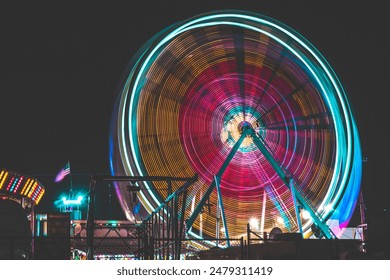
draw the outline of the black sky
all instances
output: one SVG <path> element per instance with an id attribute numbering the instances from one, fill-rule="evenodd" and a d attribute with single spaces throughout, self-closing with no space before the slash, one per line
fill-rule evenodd
<path id="1" fill-rule="evenodd" d="M 363 155 L 369 158 L 363 169 L 363 189 L 368 208 L 373 213 L 383 208 L 390 208 L 388 175 L 390 171 L 389 110 L 388 102 L 389 88 L 390 45 L 389 32 L 390 23 L 385 6 L 372 1 L 367 4 L 341 4 L 335 1 L 322 1 L 318 4 L 306 4 L 295 1 L 281 1 L 242 0 L 238 1 L 183 1 L 181 5 L 174 1 L 108 1 L 104 4 L 91 2 L 83 3 L 63 1 L 55 5 L 49 2 L 1 4 L 0 31 L 0 167 L 35 176 L 44 184 L 48 192 L 41 204 L 45 206 L 52 205 L 53 197 L 63 191 L 68 182 L 57 184 L 53 183 L 54 176 L 69 159 L 72 169 L 74 186 L 82 188 L 87 188 L 89 173 L 108 174 L 108 142 L 110 118 L 122 74 L 133 55 L 149 38 L 169 25 L 204 12 L 215 10 L 234 9 L 248 10 L 272 17 L 288 25 L 306 37 L 326 58 L 340 79 L 347 93 L 356 118 L 362 144 Z"/>

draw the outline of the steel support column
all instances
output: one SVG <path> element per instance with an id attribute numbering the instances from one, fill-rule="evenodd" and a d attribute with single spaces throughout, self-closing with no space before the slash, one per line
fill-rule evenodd
<path id="1" fill-rule="evenodd" d="M 218 195 L 218 200 L 219 208 L 222 218 L 223 226 L 225 230 L 225 237 L 227 240 L 227 246 L 230 247 L 229 233 L 228 230 L 225 212 L 224 210 L 224 206 L 223 202 L 222 195 L 220 188 L 220 178 L 217 176 L 215 176 L 214 179 L 216 183 L 216 187 Z M 218 237 L 217 239 L 219 239 Z"/>
<path id="2" fill-rule="evenodd" d="M 197 206 L 192 214 L 186 222 L 187 230 L 188 231 L 190 230 L 195 220 L 205 204 L 215 187 L 215 180 L 212 180 L 212 182 L 199 202 Z M 220 169 L 216 175 L 220 178 L 221 178 L 227 167 L 230 162 L 239 148 L 241 144 L 246 137 L 247 135 L 243 133 L 242 134 L 238 140 L 234 145 Z"/>
<path id="3" fill-rule="evenodd" d="M 290 191 L 294 192 L 296 198 L 303 207 L 308 211 L 314 222 L 321 230 L 324 234 L 327 239 L 333 239 L 334 236 L 327 225 L 320 219 L 312 208 L 306 200 L 295 187 L 293 182 L 289 182 L 293 179 L 289 177 L 279 164 L 273 157 L 266 147 L 257 135 L 252 127 L 249 127 L 245 130 L 248 135 L 251 135 L 254 143 L 261 152 L 265 157 Z"/>

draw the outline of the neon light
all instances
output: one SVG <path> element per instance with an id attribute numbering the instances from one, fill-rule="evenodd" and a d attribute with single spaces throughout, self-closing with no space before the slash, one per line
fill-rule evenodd
<path id="1" fill-rule="evenodd" d="M 14 189 L 19 180 L 19 178 L 15 177 L 14 176 L 14 181 L 12 185 L 8 191 L 11 192 L 13 192 Z"/>
<path id="2" fill-rule="evenodd" d="M 76 200 L 70 199 L 68 199 L 64 197 L 63 196 L 62 200 L 65 206 L 66 205 L 80 205 L 82 202 L 83 198 L 82 196 L 78 196 Z"/>
<path id="3" fill-rule="evenodd" d="M 28 178 L 22 189 L 20 193 L 22 195 L 24 195 L 25 192 L 32 180 L 33 179 Z"/>
<path id="4" fill-rule="evenodd" d="M 32 179 L 30 182 L 30 183 L 27 187 L 25 191 L 22 195 L 28 196 L 28 194 L 31 189 L 35 183 L 35 180 Z"/>
<path id="5" fill-rule="evenodd" d="M 0 190 L 1 190 L 7 177 L 8 177 L 8 172 L 6 171 L 5 170 L 4 174 L 2 170 L 2 175 L 3 177 L 1 181 L 0 182 Z"/>
<path id="6" fill-rule="evenodd" d="M 35 189 L 38 185 L 38 183 L 36 180 L 33 185 L 29 191 L 27 195 L 28 198 L 32 198 L 31 197 Z"/>
<path id="7" fill-rule="evenodd" d="M 35 201 L 37 196 L 39 193 L 41 189 L 41 188 L 38 184 L 34 191 L 31 197 L 32 200 Z"/>
<path id="8" fill-rule="evenodd" d="M 20 193 L 23 195 L 25 191 L 31 180 L 32 179 L 28 178 L 22 189 Z"/>
<path id="9" fill-rule="evenodd" d="M 1 184 L 2 180 L 2 177 L 5 172 L 3 169 L 0 173 L 0 191 L 2 187 L 2 182 Z"/>
<path id="10" fill-rule="evenodd" d="M 22 180 L 23 182 L 24 177 L 22 175 L 19 179 L 18 183 L 16 187 L 13 191 L 14 193 L 18 193 L 17 192 L 20 187 Z"/>
<path id="11" fill-rule="evenodd" d="M 3 168 L 0 172 L 0 190 L 2 189 L 7 192 L 12 194 L 14 196 L 21 196 L 26 197 L 36 204 L 38 204 L 40 199 L 42 198 L 44 192 L 44 188 L 40 184 L 38 181 L 20 174 L 15 172 L 9 172 Z M 22 183 L 23 183 L 23 187 L 21 188 Z M 9 180 L 6 179 L 9 177 Z"/>
<path id="12" fill-rule="evenodd" d="M 37 198 L 35 202 L 36 204 L 40 204 L 39 203 L 43 196 L 45 191 L 43 188 L 40 192 L 40 193 Z"/>
<path id="13" fill-rule="evenodd" d="M 15 179 L 15 177 L 11 177 L 11 178 L 6 188 L 6 191 L 10 191 L 9 190 Z"/>

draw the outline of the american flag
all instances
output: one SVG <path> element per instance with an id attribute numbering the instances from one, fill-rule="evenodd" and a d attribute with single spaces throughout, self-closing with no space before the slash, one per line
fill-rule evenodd
<path id="1" fill-rule="evenodd" d="M 56 184 L 57 183 L 61 181 L 69 174 L 70 174 L 70 164 L 69 162 L 60 170 L 55 179 Z"/>

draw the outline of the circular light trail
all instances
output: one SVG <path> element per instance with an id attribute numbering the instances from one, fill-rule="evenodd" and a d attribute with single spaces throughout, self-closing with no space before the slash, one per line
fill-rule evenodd
<path id="1" fill-rule="evenodd" d="M 349 222 L 356 203 L 361 181 L 361 152 L 357 128 L 344 90 L 333 70 L 319 52 L 303 37 L 287 26 L 266 16 L 240 11 L 219 11 L 195 17 L 173 25 L 157 34 L 142 47 L 131 63 L 113 114 L 110 143 L 110 162 L 112 175 L 162 176 L 191 177 L 197 172 L 199 179 L 190 190 L 184 217 L 190 217 L 194 207 L 200 200 L 242 133 L 243 126 L 252 127 L 270 152 L 273 158 L 294 181 L 298 190 L 324 222 L 330 220 L 339 221 L 331 228 L 336 233 Z M 299 231 L 291 192 L 269 162 L 254 144 L 251 137 L 246 137 L 221 178 L 220 184 L 229 235 L 235 237 L 245 233 L 248 221 L 259 220 L 259 231 L 269 231 L 276 226 L 286 231 Z M 203 211 L 194 223 L 191 232 L 195 236 L 215 236 L 217 193 L 215 189 L 210 196 L 211 211 Z M 143 183 L 139 198 L 147 212 L 153 211 L 169 195 L 165 183 Z M 123 185 L 117 183 L 116 189 L 123 209 L 129 219 L 134 219 L 134 203 Z M 304 233 L 310 233 L 311 219 L 302 214 Z M 174 191 L 181 185 L 173 185 Z"/>

